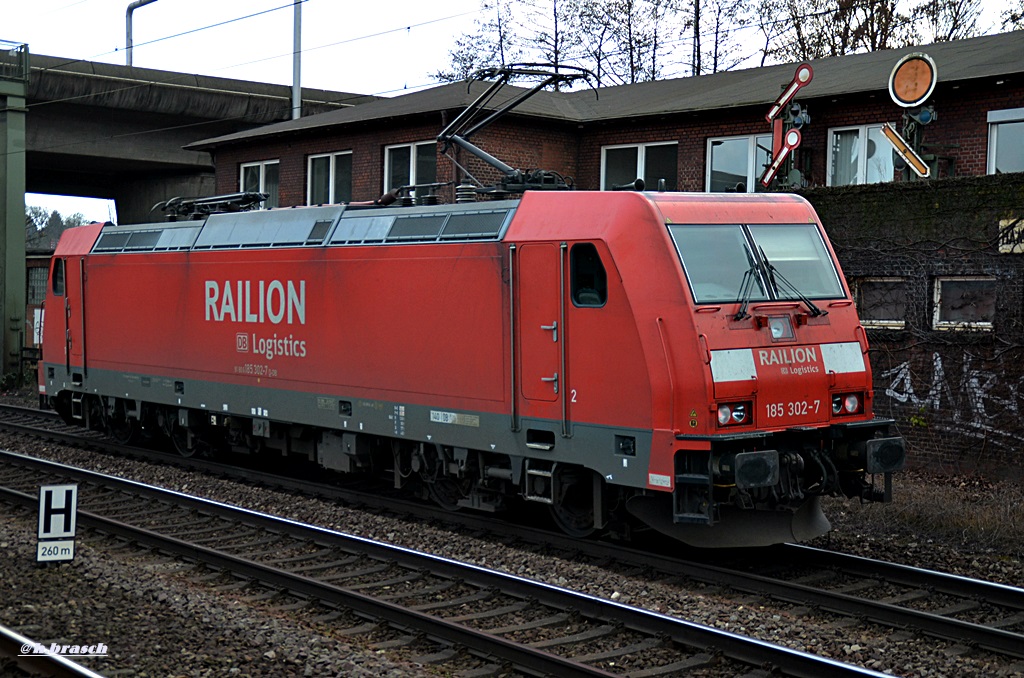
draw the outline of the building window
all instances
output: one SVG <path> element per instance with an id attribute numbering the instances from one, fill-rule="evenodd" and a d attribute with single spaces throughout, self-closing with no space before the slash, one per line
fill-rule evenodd
<path id="1" fill-rule="evenodd" d="M 894 176 L 893 151 L 892 146 L 882 133 L 882 125 L 869 125 L 845 128 L 829 129 L 829 144 L 830 154 L 828 168 L 827 185 L 833 186 L 887 182 L 892 181 Z"/>
<path id="2" fill-rule="evenodd" d="M 677 191 L 678 177 L 678 144 L 674 142 L 653 144 L 638 144 L 623 146 L 608 146 L 602 148 L 601 185 L 603 190 L 612 190 L 616 187 L 625 187 L 631 185 L 638 177 L 644 180 L 646 190 L 661 190 L 661 181 L 664 180 L 664 191 Z"/>
<path id="3" fill-rule="evenodd" d="M 905 321 L 907 306 L 907 284 L 905 279 L 898 277 L 869 277 L 856 280 L 854 284 L 854 293 L 859 317 L 863 327 L 901 329 L 905 328 Z"/>
<path id="4" fill-rule="evenodd" d="M 266 193 L 268 197 L 263 204 L 264 209 L 279 207 L 279 160 L 242 164 L 240 171 L 240 191 Z"/>
<path id="5" fill-rule="evenodd" d="M 760 184 L 760 178 L 772 159 L 772 135 L 750 135 L 724 138 L 713 138 L 708 140 L 706 190 L 710 192 L 751 192 L 767 190 Z"/>
<path id="6" fill-rule="evenodd" d="M 933 328 L 940 330 L 993 330 L 996 302 L 996 279 L 992 277 L 971 276 L 973 277 L 944 277 L 935 279 L 933 302 Z"/>
<path id="7" fill-rule="evenodd" d="M 47 291 L 47 283 L 48 269 L 44 267 L 32 267 L 28 269 L 27 303 L 33 305 L 40 305 L 44 303 Z"/>
<path id="8" fill-rule="evenodd" d="M 410 185 L 419 185 L 435 183 L 437 174 L 437 165 L 436 161 L 437 141 L 428 141 L 418 143 L 389 146 L 385 147 L 384 190 L 386 192 L 394 188 Z"/>
<path id="9" fill-rule="evenodd" d="M 310 156 L 308 160 L 307 185 L 307 205 L 346 203 L 352 201 L 352 151 L 340 153 Z"/>
<path id="10" fill-rule="evenodd" d="M 991 174 L 1017 172 L 1024 171 L 1024 108 L 999 110 L 988 112 L 989 134 L 988 163 L 987 173 Z"/>

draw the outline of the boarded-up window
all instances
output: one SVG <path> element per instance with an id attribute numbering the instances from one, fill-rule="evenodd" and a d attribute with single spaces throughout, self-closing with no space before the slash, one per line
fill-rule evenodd
<path id="1" fill-rule="evenodd" d="M 855 292 L 858 314 L 864 327 L 901 329 L 905 327 L 907 304 L 907 284 L 905 279 L 898 277 L 861 278 L 855 282 Z"/>
<path id="2" fill-rule="evenodd" d="M 944 277 L 936 279 L 934 288 L 933 325 L 934 329 L 947 330 L 992 330 L 996 309 L 996 280 L 992 277 L 974 276 L 966 277 Z"/>

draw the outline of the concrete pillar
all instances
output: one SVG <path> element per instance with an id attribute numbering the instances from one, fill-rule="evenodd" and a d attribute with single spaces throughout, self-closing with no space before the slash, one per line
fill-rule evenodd
<path id="1" fill-rule="evenodd" d="M 3 250 L 0 278 L 0 318 L 3 324 L 0 339 L 0 369 L 4 375 L 20 371 L 20 353 L 27 330 L 25 322 L 26 299 L 25 232 L 25 145 L 26 89 L 28 69 L 28 46 L 21 46 L 24 62 L 11 64 L 0 62 L 0 244 Z M 14 52 L 5 52 L 8 57 Z"/>

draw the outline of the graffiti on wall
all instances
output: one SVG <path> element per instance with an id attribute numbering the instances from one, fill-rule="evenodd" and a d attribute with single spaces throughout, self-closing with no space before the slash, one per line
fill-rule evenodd
<path id="1" fill-rule="evenodd" d="M 986 440 L 1001 447 L 1018 446 L 1024 439 L 1016 425 L 1020 406 L 1018 384 L 999 379 L 995 372 L 975 368 L 969 357 L 965 357 L 959 373 L 948 375 L 941 354 L 933 352 L 930 378 L 913 371 L 909 360 L 881 373 L 883 382 L 891 379 L 884 394 L 901 404 L 916 408 L 919 414 L 911 417 L 911 424 L 926 426 L 932 429 Z"/>

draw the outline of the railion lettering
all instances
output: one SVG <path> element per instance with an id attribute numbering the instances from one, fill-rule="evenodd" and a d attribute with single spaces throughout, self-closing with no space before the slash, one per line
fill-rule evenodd
<path id="1" fill-rule="evenodd" d="M 757 351 L 760 366 L 779 366 L 800 365 L 818 362 L 818 355 L 816 347 L 789 347 L 787 348 L 765 349 Z"/>
<path id="2" fill-rule="evenodd" d="M 263 323 L 268 321 L 273 324 L 304 325 L 306 321 L 306 280 L 294 281 L 290 280 L 252 281 L 247 280 L 225 281 L 206 280 L 205 285 L 205 317 L 206 321 L 244 323 Z"/>

